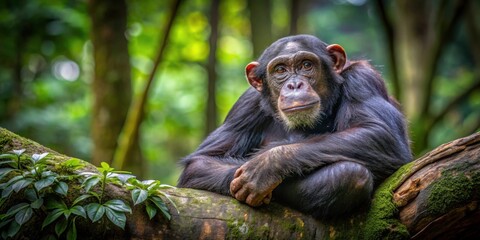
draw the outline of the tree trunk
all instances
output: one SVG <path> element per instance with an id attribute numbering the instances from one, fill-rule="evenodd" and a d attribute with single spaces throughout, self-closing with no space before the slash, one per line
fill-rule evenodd
<path id="1" fill-rule="evenodd" d="M 211 4 L 209 21 L 211 30 L 210 29 L 209 44 L 209 52 L 207 68 L 208 77 L 207 88 L 206 120 L 205 129 L 205 136 L 207 136 L 218 127 L 217 124 L 217 111 L 216 94 L 217 72 L 216 63 L 217 65 L 217 58 L 216 54 L 217 50 L 218 30 L 219 20 L 219 10 L 220 0 L 212 0 Z"/>
<path id="2" fill-rule="evenodd" d="M 480 132 L 441 146 L 417 160 L 404 166 L 382 184 L 375 194 L 370 211 L 344 219 L 329 221 L 319 221 L 298 212 L 274 203 L 264 207 L 251 208 L 230 197 L 204 191 L 189 189 L 173 189 L 165 191 L 177 206 L 177 211 L 170 203 L 168 206 L 173 218 L 169 221 L 158 215 L 153 219 L 149 220 L 142 205 L 133 208 L 133 213 L 127 216 L 125 231 L 113 226 L 94 224 L 88 221 L 77 221 L 78 235 L 79 239 L 98 239 L 100 235 L 104 238 L 128 239 L 317 239 L 460 239 L 480 237 L 480 209 L 478 205 L 480 184 Z M 4 153 L 12 150 L 25 148 L 28 154 L 46 152 L 50 152 L 56 165 L 70 158 L 59 154 L 27 139 L 22 138 L 0 127 L 0 151 Z M 40 231 L 43 218 L 33 218 L 23 225 L 16 237 L 33 239 L 40 238 L 45 230 Z M 130 199 L 130 193 L 121 187 L 109 186 L 107 192 L 108 198 Z M 20 196 L 14 196 L 15 200 L 8 200 L 0 207 L 1 213 L 5 213 L 11 206 L 23 200 Z M 70 194 L 79 194 L 79 186 L 70 186 Z M 83 171 L 92 171 L 94 166 L 88 165 Z"/>
<path id="3" fill-rule="evenodd" d="M 269 46 L 272 42 L 272 31 L 271 6 L 271 0 L 264 0 L 260 1 L 252 0 L 248 0 L 247 5 L 250 12 L 251 38 L 253 46 L 253 54 L 254 58 L 258 58 L 262 54 L 263 50 Z"/>
<path id="4" fill-rule="evenodd" d="M 127 7 L 125 1 L 105 0 L 89 0 L 88 3 L 89 14 L 91 19 L 91 35 L 94 51 L 95 72 L 92 87 L 94 97 L 93 106 L 93 113 L 91 131 L 93 142 L 92 164 L 99 165 L 102 161 L 111 163 L 117 145 L 117 141 L 125 120 L 132 97 L 131 74 L 130 58 L 128 50 L 128 43 L 125 35 L 127 20 Z M 141 166 L 139 146 L 137 140 L 135 144 L 137 151 L 128 159 L 137 160 L 135 166 Z M 141 174 L 141 169 L 132 169 L 137 174 Z"/>

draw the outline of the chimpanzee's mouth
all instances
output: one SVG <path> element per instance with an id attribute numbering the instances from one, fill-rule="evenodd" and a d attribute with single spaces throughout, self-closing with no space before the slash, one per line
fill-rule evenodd
<path id="1" fill-rule="evenodd" d="M 315 107 L 316 106 L 319 104 L 319 101 L 314 101 L 309 103 L 301 105 L 293 104 L 293 106 L 282 109 L 283 112 L 292 112 L 304 110 Z"/>

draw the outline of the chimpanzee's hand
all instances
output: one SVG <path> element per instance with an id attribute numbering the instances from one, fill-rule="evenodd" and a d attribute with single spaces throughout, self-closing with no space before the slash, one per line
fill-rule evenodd
<path id="1" fill-rule="evenodd" d="M 245 163 L 235 172 L 233 181 L 231 182 L 230 187 L 231 194 L 238 200 L 246 203 L 249 205 L 254 207 L 269 203 L 272 197 L 272 191 L 282 182 L 282 178 L 275 171 L 272 165 L 274 160 L 264 157 L 268 152 L 266 152 L 258 156 Z"/>

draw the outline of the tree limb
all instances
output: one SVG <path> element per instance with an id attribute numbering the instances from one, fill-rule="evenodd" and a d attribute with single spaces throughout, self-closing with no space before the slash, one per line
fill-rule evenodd
<path id="1" fill-rule="evenodd" d="M 441 120 L 451 111 L 455 109 L 455 107 L 461 103 L 476 91 L 480 90 L 480 79 L 477 79 L 470 87 L 466 89 L 461 93 L 453 98 L 440 112 L 433 117 L 431 121 L 428 122 L 426 131 L 427 135 L 428 136 L 433 127 Z"/>
<path id="2" fill-rule="evenodd" d="M 470 238 L 480 236 L 480 209 L 478 205 L 480 195 L 480 132 L 441 146 L 417 160 L 401 168 L 378 188 L 375 194 L 372 206 L 368 213 L 361 213 L 346 219 L 319 221 L 298 212 L 274 203 L 261 208 L 252 208 L 237 201 L 233 198 L 204 191 L 189 189 L 172 189 L 165 192 L 177 206 L 178 211 L 167 202 L 172 218 L 170 222 L 158 215 L 150 221 L 142 204 L 135 206 L 131 215 L 127 216 L 125 230 L 106 224 L 93 223 L 83 219 L 77 221 L 77 233 L 79 239 L 231 239 L 406 239 L 429 239 Z M 70 158 L 57 153 L 30 140 L 18 136 L 0 127 L 0 152 L 4 153 L 16 149 L 24 148 L 28 154 L 48 151 L 56 165 Z M 48 229 L 40 230 L 44 216 L 39 215 L 24 224 L 15 238 L 39 239 Z M 108 186 L 107 198 L 122 199 L 131 203 L 130 192 L 122 187 Z M 24 200 L 20 192 L 0 206 L 0 213 L 4 213 L 13 205 Z M 72 181 L 68 195 L 80 194 L 81 188 Z M 96 171 L 92 165 L 87 164 L 86 168 L 79 171 Z"/>
<path id="3" fill-rule="evenodd" d="M 435 33 L 432 46 L 427 62 L 425 71 L 425 79 L 426 83 L 425 88 L 425 92 L 422 112 L 427 115 L 427 116 L 431 114 L 430 109 L 434 82 L 434 78 L 440 57 L 447 42 L 452 38 L 455 28 L 455 26 L 458 22 L 460 18 L 465 12 L 468 0 L 460 0 L 454 2 L 454 6 L 453 8 L 451 17 L 447 18 L 447 14 L 442 14 L 437 16 L 438 27 Z M 446 5 L 445 1 L 442 5 Z"/>
<path id="4" fill-rule="evenodd" d="M 374 2 L 379 16 L 381 20 L 380 22 L 384 28 L 387 41 L 388 57 L 389 65 L 391 69 L 391 79 L 393 86 L 393 96 L 397 99 L 401 99 L 402 95 L 402 89 L 400 85 L 398 70 L 398 64 L 396 59 L 395 48 L 395 33 L 392 22 L 393 20 L 388 16 L 386 7 L 382 0 L 376 0 Z"/>

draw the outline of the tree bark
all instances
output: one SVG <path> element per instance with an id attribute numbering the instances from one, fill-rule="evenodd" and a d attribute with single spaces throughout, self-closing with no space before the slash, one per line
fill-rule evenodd
<path id="1" fill-rule="evenodd" d="M 103 226 L 85 221 L 78 222 L 78 239 L 98 239 L 100 235 L 104 238 L 127 239 L 315 239 L 449 239 L 454 237 L 458 239 L 469 239 L 480 236 L 480 209 L 478 205 L 480 198 L 480 132 L 470 136 L 442 145 L 418 160 L 404 166 L 382 184 L 376 192 L 372 205 L 368 212 L 358 214 L 349 218 L 329 221 L 319 221 L 293 210 L 274 203 L 264 207 L 252 208 L 241 203 L 230 197 L 204 191 L 189 189 L 173 189 L 165 191 L 177 206 L 177 211 L 172 205 L 168 205 L 173 218 L 169 221 L 158 215 L 152 220 L 148 219 L 143 206 L 135 206 L 132 214 L 128 215 L 125 231 L 113 226 Z M 4 153 L 12 150 L 25 148 L 28 154 L 46 152 L 50 152 L 56 163 L 70 159 L 34 142 L 16 135 L 0 127 L 0 152 Z M 34 218 L 22 226 L 22 231 L 15 237 L 33 239 L 41 237 L 40 227 L 43 220 L 39 218 Z M 121 187 L 109 186 L 108 198 L 130 199 L 130 193 Z M 1 214 L 18 201 L 8 201 L 0 207 Z M 89 164 L 86 169 L 80 171 L 91 171 L 95 168 Z M 78 191 L 78 187 L 73 186 L 71 191 Z"/>
<path id="2" fill-rule="evenodd" d="M 452 239 L 456 238 L 467 239 L 480 236 L 480 231 L 478 227 L 480 223 L 480 211 L 478 204 L 480 197 L 480 133 L 456 140 L 450 143 L 442 145 L 414 162 L 407 176 L 400 186 L 394 193 L 393 202 L 399 207 L 399 220 L 406 225 L 413 239 Z"/>

